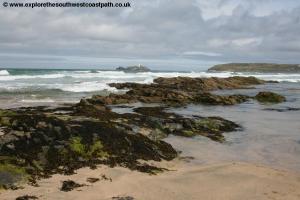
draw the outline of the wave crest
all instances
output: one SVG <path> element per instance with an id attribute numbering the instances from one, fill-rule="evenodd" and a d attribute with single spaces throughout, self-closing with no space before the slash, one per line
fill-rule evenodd
<path id="1" fill-rule="evenodd" d="M 0 76 L 7 76 L 11 74 L 6 70 L 0 70 Z"/>

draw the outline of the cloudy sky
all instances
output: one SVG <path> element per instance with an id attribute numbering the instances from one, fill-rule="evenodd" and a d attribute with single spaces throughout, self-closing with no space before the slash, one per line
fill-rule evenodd
<path id="1" fill-rule="evenodd" d="M 108 68 L 119 65 L 125 65 L 142 63 L 154 68 L 173 69 L 198 69 L 218 63 L 233 62 L 265 62 L 288 63 L 300 63 L 300 0 L 150 0 L 119 0 L 120 3 L 130 1 L 132 8 L 108 8 L 104 9 L 90 8 L 5 8 L 1 6 L 6 0 L 0 0 L 0 67 L 41 67 L 70 68 L 97 67 Z"/>

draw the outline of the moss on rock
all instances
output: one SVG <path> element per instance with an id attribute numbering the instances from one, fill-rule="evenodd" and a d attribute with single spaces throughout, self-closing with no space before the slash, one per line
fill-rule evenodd
<path id="1" fill-rule="evenodd" d="M 5 163 L 0 163 L 0 188 L 6 189 L 14 186 L 15 185 L 26 181 L 28 178 L 29 177 L 25 169 L 25 168 L 8 163 L 4 162 Z"/>
<path id="2" fill-rule="evenodd" d="M 281 103 L 286 101 L 286 98 L 283 96 L 273 92 L 269 92 L 265 91 L 263 92 L 259 92 L 255 97 L 256 100 L 263 103 Z"/>

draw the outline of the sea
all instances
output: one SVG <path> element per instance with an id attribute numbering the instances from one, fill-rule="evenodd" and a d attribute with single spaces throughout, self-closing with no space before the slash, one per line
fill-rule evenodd
<path id="1" fill-rule="evenodd" d="M 109 83 L 135 82 L 138 83 L 152 83 L 155 78 L 160 77 L 176 77 L 180 76 L 193 77 L 227 77 L 239 75 L 240 76 L 254 76 L 266 80 L 273 80 L 288 83 L 300 83 L 300 74 L 265 74 L 235 73 L 226 72 L 218 73 L 210 73 L 203 71 L 196 72 L 192 71 L 188 72 L 166 72 L 162 71 L 138 73 L 125 73 L 121 71 L 95 70 L 90 70 L 84 69 L 80 70 L 36 69 L 0 69 L 0 107 L 16 107 L 34 104 L 48 105 L 49 104 L 72 103 L 78 102 L 82 97 L 89 97 L 95 94 L 101 94 L 105 95 L 111 92 L 122 92 L 108 86 Z"/>
<path id="2" fill-rule="evenodd" d="M 119 93 L 126 92 L 109 86 L 109 83 L 133 82 L 140 83 L 152 83 L 156 77 L 176 77 L 180 76 L 191 77 L 221 77 L 244 76 L 253 76 L 264 80 L 275 81 L 280 83 L 259 85 L 252 89 L 229 90 L 215 91 L 219 94 L 239 94 L 254 95 L 261 91 L 273 91 L 283 95 L 287 98 L 287 102 L 279 104 L 261 104 L 255 101 L 249 101 L 240 105 L 228 106 L 215 106 L 189 105 L 182 108 L 171 108 L 167 110 L 187 117 L 200 116 L 219 116 L 235 122 L 241 125 L 242 129 L 236 132 L 225 133 L 226 142 L 222 143 L 215 142 L 203 137 L 186 138 L 177 136 L 170 136 L 165 140 L 172 144 L 177 150 L 182 152 L 181 156 L 193 157 L 190 163 L 198 165 L 225 162 L 247 162 L 269 166 L 277 169 L 290 170 L 300 173 L 300 74 L 278 74 L 246 73 L 193 71 L 161 71 L 138 73 L 125 73 L 120 71 L 87 69 L 78 70 L 36 69 L 0 69 L 0 108 L 13 108 L 27 106 L 54 106 L 62 104 L 79 102 L 81 98 L 91 97 L 96 94 L 107 95 L 111 93 Z"/>

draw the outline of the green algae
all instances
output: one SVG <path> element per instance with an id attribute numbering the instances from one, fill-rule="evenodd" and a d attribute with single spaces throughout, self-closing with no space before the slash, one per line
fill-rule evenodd
<path id="1" fill-rule="evenodd" d="M 9 110 L 6 110 L 0 109 L 0 117 L 4 116 L 9 117 L 9 116 L 13 116 L 17 115 L 17 113 L 13 111 Z"/>
<path id="2" fill-rule="evenodd" d="M 196 126 L 198 127 L 202 127 L 207 129 L 211 131 L 219 131 L 220 125 L 220 124 L 219 120 L 212 119 L 206 118 L 207 119 L 202 119 L 198 121 L 196 121 Z"/>
<path id="3" fill-rule="evenodd" d="M 26 171 L 25 168 L 21 167 L 8 163 L 1 163 L 0 166 L 0 189 L 6 189 L 18 183 L 21 183 L 26 182 L 29 177 L 29 176 Z"/>
<path id="4" fill-rule="evenodd" d="M 101 141 L 99 140 L 96 141 L 90 145 L 86 144 L 84 144 L 81 137 L 76 137 L 78 136 L 70 138 L 70 145 L 69 143 L 70 150 L 79 156 L 80 156 L 86 159 L 92 159 L 93 157 L 98 158 L 104 158 L 108 156 L 108 153 L 103 150 L 104 147 Z"/>
<path id="5" fill-rule="evenodd" d="M 71 151 L 77 154 L 82 156 L 85 155 L 86 151 L 85 149 L 85 145 L 82 142 L 82 138 L 80 137 L 74 137 L 70 138 L 70 141 L 69 146 Z"/>
<path id="6" fill-rule="evenodd" d="M 12 119 L 8 117 L 0 117 L 0 125 L 3 126 L 10 126 L 11 124 L 10 120 Z"/>
<path id="7" fill-rule="evenodd" d="M 197 133 L 195 131 L 191 130 L 184 130 L 180 133 L 182 133 L 182 136 L 189 137 L 193 137 L 197 135 Z"/>
<path id="8" fill-rule="evenodd" d="M 255 97 L 256 100 L 262 103 L 281 103 L 286 101 L 286 98 L 283 96 L 276 93 L 270 92 L 259 92 Z"/>

